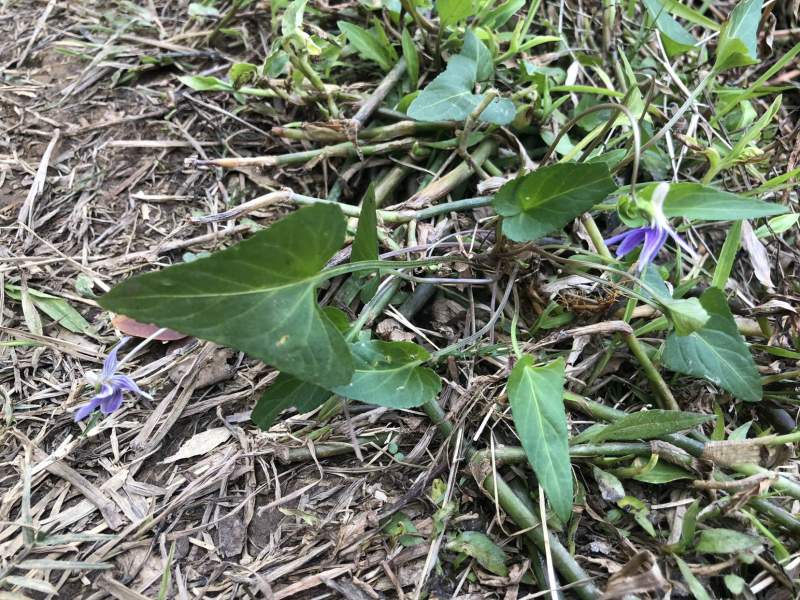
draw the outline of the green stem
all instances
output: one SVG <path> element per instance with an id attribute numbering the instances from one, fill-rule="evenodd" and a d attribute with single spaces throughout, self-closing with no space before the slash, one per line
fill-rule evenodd
<path id="1" fill-rule="evenodd" d="M 288 166 L 306 163 L 314 159 L 341 158 L 347 158 L 363 156 L 370 156 L 389 153 L 399 150 L 406 150 L 416 143 L 416 138 L 408 137 L 377 144 L 357 146 L 351 142 L 344 142 L 306 151 L 297 152 L 280 155 L 272 155 L 240 158 L 236 157 L 194 161 L 193 164 L 199 166 L 210 166 L 226 168 L 239 168 L 249 166 L 274 167 Z"/>
<path id="2" fill-rule="evenodd" d="M 490 496 L 496 497 L 503 509 L 519 527 L 525 531 L 524 535 L 532 541 L 542 552 L 548 545 L 552 557 L 553 563 L 563 578 L 569 583 L 574 584 L 573 591 L 583 600 L 595 600 L 602 595 L 600 590 L 592 583 L 591 579 L 570 554 L 553 533 L 549 532 L 546 539 L 543 531 L 539 517 L 526 506 L 502 477 L 491 474 L 482 481 L 482 486 Z"/>
<path id="3" fill-rule="evenodd" d="M 666 382 L 653 364 L 634 334 L 625 334 L 623 338 L 632 354 L 636 357 L 655 392 L 661 408 L 672 410 L 681 410 Z M 588 213 L 581 219 L 598 253 L 605 258 L 611 258 L 611 255 L 593 218 Z"/>
<path id="4" fill-rule="evenodd" d="M 672 131 L 675 125 L 682 117 L 685 112 L 690 109 L 692 105 L 697 98 L 707 86 L 716 77 L 716 73 L 713 69 L 698 85 L 691 93 L 687 99 L 662 128 L 641 147 L 640 151 L 643 152 L 656 144 L 668 132 Z M 619 163 L 614 170 L 618 171 L 637 158 L 634 152 Z"/>
<path id="5" fill-rule="evenodd" d="M 471 153 L 471 162 L 466 160 L 442 177 L 435 180 L 417 193 L 408 200 L 409 205 L 416 206 L 426 206 L 445 196 L 462 183 L 469 179 L 474 173 L 473 165 L 480 167 L 483 163 L 497 148 L 497 142 L 492 139 L 486 139 Z"/>
<path id="6" fill-rule="evenodd" d="M 414 137 L 425 134 L 451 130 L 455 128 L 456 122 L 445 121 L 439 122 L 423 122 L 406 120 L 386 125 L 367 128 L 357 131 L 357 139 L 378 142 L 388 141 L 402 137 Z M 282 127 L 273 127 L 271 133 L 283 138 L 295 140 L 305 140 L 328 143 L 343 142 L 349 140 L 347 132 L 332 129 L 327 127 L 310 124 L 306 124 L 300 128 Z"/>
<path id="7" fill-rule="evenodd" d="M 564 402 L 571 407 L 595 418 L 613 422 L 627 416 L 625 412 L 593 401 L 572 392 L 564 392 Z M 660 437 L 664 440 L 684 450 L 696 458 L 702 458 L 705 447 L 704 443 L 680 434 L 671 434 Z M 779 475 L 771 486 L 775 489 L 784 494 L 800 500 L 800 485 L 785 477 Z M 774 474 L 768 470 L 753 464 L 739 464 L 730 466 L 731 469 L 743 475 L 748 476 L 760 474 Z"/>
<path id="8" fill-rule="evenodd" d="M 680 408 L 666 383 L 653 364 L 636 336 L 632 334 L 623 334 L 623 338 L 634 356 L 636 357 L 656 394 L 659 406 L 664 409 L 678 411 Z"/>
<path id="9" fill-rule="evenodd" d="M 555 566 L 567 582 L 576 584 L 575 591 L 582 600 L 596 600 L 601 594 L 599 589 L 591 582 L 589 577 L 554 534 L 550 534 L 545 540 L 539 517 L 527 507 L 499 475 L 494 473 L 487 476 L 480 484 L 490 495 L 497 498 L 501 506 L 520 528 L 525 531 L 525 535 L 542 551 L 548 544 Z M 449 437 L 453 431 L 453 425 L 447 420 L 442 408 L 435 399 L 430 399 L 422 407 L 426 414 L 437 427 L 444 437 Z M 473 461 L 479 454 L 471 445 L 467 445 L 465 450 L 468 461 Z"/>

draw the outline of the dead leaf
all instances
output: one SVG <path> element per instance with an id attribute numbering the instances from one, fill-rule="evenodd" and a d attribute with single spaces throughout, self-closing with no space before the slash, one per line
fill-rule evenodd
<path id="1" fill-rule="evenodd" d="M 221 555 L 225 558 L 231 558 L 239 556 L 243 551 L 246 534 L 246 528 L 239 513 L 227 517 L 217 525 L 217 535 L 218 533 L 217 546 Z"/>
<path id="2" fill-rule="evenodd" d="M 742 243 L 749 256 L 755 275 L 759 282 L 769 290 L 775 289 L 771 280 L 769 256 L 766 249 L 760 240 L 756 236 L 748 220 L 742 221 Z"/>
<path id="3" fill-rule="evenodd" d="M 625 597 L 632 594 L 641 594 L 649 592 L 671 590 L 671 585 L 663 576 L 654 555 L 647 550 L 636 555 L 618 572 L 611 576 L 601 600 L 609 600 Z"/>
<path id="4" fill-rule="evenodd" d="M 375 331 L 377 336 L 384 340 L 393 341 L 413 341 L 415 337 L 413 333 L 403 330 L 401 324 L 393 318 L 386 318 L 377 324 Z"/>
<path id="5" fill-rule="evenodd" d="M 123 333 L 130 336 L 141 338 L 148 338 L 162 327 L 151 324 L 141 323 L 129 317 L 119 314 L 112 319 L 112 325 Z M 174 341 L 186 338 L 186 335 L 169 329 L 164 329 L 166 330 L 151 339 L 161 341 Z"/>
<path id="6" fill-rule="evenodd" d="M 196 389 L 203 388 L 228 379 L 233 376 L 234 370 L 227 362 L 234 354 L 234 351 L 228 348 L 217 348 L 207 359 L 195 375 L 194 385 Z M 172 381 L 177 384 L 182 380 L 187 370 L 192 367 L 192 361 L 183 361 L 170 370 L 169 376 Z"/>
<path id="7" fill-rule="evenodd" d="M 162 464 L 175 462 L 183 459 L 206 454 L 226 441 L 231 436 L 231 432 L 225 427 L 219 427 L 207 430 L 194 435 L 190 439 L 183 443 L 178 451 L 173 455 L 162 461 Z"/>
<path id="8" fill-rule="evenodd" d="M 701 458 L 717 464 L 726 466 L 749 463 L 756 464 L 762 464 L 762 460 L 768 456 L 768 452 L 766 448 L 771 442 L 772 436 L 743 440 L 733 440 L 711 441 L 705 443 Z"/>

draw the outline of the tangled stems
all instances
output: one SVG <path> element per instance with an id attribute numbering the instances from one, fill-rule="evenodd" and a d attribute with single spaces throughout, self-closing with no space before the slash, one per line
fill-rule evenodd
<path id="1" fill-rule="evenodd" d="M 515 522 L 529 539 L 543 552 L 549 546 L 554 565 L 564 579 L 574 586 L 575 593 L 583 600 L 595 600 L 601 596 L 601 591 L 592 583 L 591 578 L 576 561 L 554 534 L 544 535 L 540 519 L 514 491 L 503 478 L 492 472 L 485 476 L 483 481 L 478 481 L 479 485 L 490 495 L 498 501 L 500 505 Z M 446 417 L 441 407 L 434 398 L 425 403 L 422 407 L 426 414 L 436 426 L 443 437 L 449 437 L 453 432 L 453 425 Z M 465 450 L 467 460 L 471 463 L 480 452 L 467 443 Z"/>

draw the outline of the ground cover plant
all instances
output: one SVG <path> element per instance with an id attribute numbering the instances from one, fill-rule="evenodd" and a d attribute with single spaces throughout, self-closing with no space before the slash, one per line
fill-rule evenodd
<path id="1" fill-rule="evenodd" d="M 4 405 L 0 483 L 0 597 L 235 597 L 456 598 L 796 597 L 800 578 L 800 478 L 794 453 L 798 442 L 797 194 L 797 13 L 792 7 L 760 0 L 714 3 L 663 0 L 587 3 L 512 0 L 226 1 L 63 4 L 6 4 L 3 87 L 4 132 L 1 188 L 0 385 Z"/>

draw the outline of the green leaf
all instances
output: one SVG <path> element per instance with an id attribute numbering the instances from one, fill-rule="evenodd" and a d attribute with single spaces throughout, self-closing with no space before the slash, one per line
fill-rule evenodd
<path id="1" fill-rule="evenodd" d="M 343 21 L 338 21 L 337 24 L 339 28 L 346 36 L 349 42 L 355 49 L 362 58 L 376 62 L 384 71 L 388 71 L 392 68 L 393 64 L 391 53 L 381 41 L 371 32 L 357 25 Z"/>
<path id="2" fill-rule="evenodd" d="M 635 440 L 647 440 L 689 429 L 713 419 L 713 415 L 667 410 L 656 409 L 647 411 L 641 411 L 629 414 L 599 431 L 593 441 L 597 443 L 608 440 L 624 441 Z"/>
<path id="3" fill-rule="evenodd" d="M 700 498 L 697 498 L 686 510 L 681 527 L 681 531 L 679 539 L 676 545 L 677 552 L 684 552 L 692 543 L 694 539 L 698 517 L 700 510 Z"/>
<path id="4" fill-rule="evenodd" d="M 768 220 L 766 225 L 762 225 L 755 230 L 755 234 L 757 238 L 762 239 L 774 235 L 778 235 L 783 233 L 795 226 L 800 218 L 800 213 L 790 213 L 774 217 Z"/>
<path id="5" fill-rule="evenodd" d="M 771 216 L 786 213 L 788 209 L 781 205 L 739 195 L 696 183 L 671 183 L 663 206 L 664 214 L 668 217 L 682 217 L 690 219 L 717 221 L 730 221 Z M 645 185 L 636 193 L 641 199 L 649 200 L 658 183 Z"/>
<path id="6" fill-rule="evenodd" d="M 507 0 L 491 10 L 483 20 L 484 27 L 495 31 L 501 27 L 517 13 L 526 4 L 526 0 Z"/>
<path id="7" fill-rule="evenodd" d="M 354 343 L 351 348 L 355 363 L 355 372 L 350 383 L 333 388 L 333 392 L 344 397 L 367 403 L 398 409 L 416 407 L 436 398 L 441 388 L 441 380 L 435 372 L 428 368 L 420 366 L 431 357 L 423 347 L 411 342 L 390 342 L 374 340 L 368 340 Z"/>
<path id="8" fill-rule="evenodd" d="M 512 240 L 518 242 L 532 241 L 565 226 L 575 218 L 605 199 L 616 187 L 609 174 L 608 167 L 603 163 L 565 163 L 540 168 L 528 174 L 516 178 L 503 185 L 493 198 L 493 208 L 503 219 L 503 233 Z"/>
<path id="9" fill-rule="evenodd" d="M 494 71 L 494 65 L 491 53 L 472 30 L 467 30 L 465 34 L 464 43 L 460 55 L 472 61 L 475 65 L 475 79 L 478 83 L 490 79 Z"/>
<path id="10" fill-rule="evenodd" d="M 778 95 L 773 101 L 761 117 L 754 123 L 748 126 L 745 131 L 726 155 L 723 159 L 717 169 L 726 169 L 732 166 L 744 156 L 746 157 L 748 150 L 753 149 L 750 145 L 760 137 L 762 132 L 773 120 L 778 113 L 782 103 L 782 96 Z"/>
<path id="11" fill-rule="evenodd" d="M 403 55 L 406 62 L 406 67 L 413 89 L 417 88 L 419 80 L 419 73 L 420 67 L 419 54 L 413 39 L 406 28 L 404 27 L 401 40 Z"/>
<path id="12" fill-rule="evenodd" d="M 257 65 L 249 63 L 236 63 L 231 66 L 228 73 L 228 77 L 233 87 L 237 89 L 252 82 L 257 76 L 259 68 Z"/>
<path id="13" fill-rule="evenodd" d="M 742 220 L 737 220 L 731 225 L 722 247 L 717 264 L 714 270 L 711 283 L 712 287 L 724 290 L 733 268 L 738 251 L 741 245 L 742 231 Z"/>
<path id="14" fill-rule="evenodd" d="M 262 395 L 257 402 L 250 419 L 262 430 L 268 430 L 283 410 L 294 407 L 301 413 L 310 411 L 326 402 L 333 395 L 329 391 L 310 383 L 305 382 L 285 373 L 279 373 L 278 377 Z"/>
<path id="15" fill-rule="evenodd" d="M 445 70 L 426 86 L 411 103 L 407 112 L 409 116 L 420 121 L 463 120 L 478 107 L 482 100 L 482 96 L 473 92 L 476 83 L 491 74 L 491 56 L 488 50 L 472 31 L 467 30 L 461 54 L 451 57 Z M 503 125 L 510 123 L 516 115 L 516 110 L 513 102 L 507 99 L 498 98 L 491 102 L 480 115 L 480 120 L 488 123 Z"/>
<path id="16" fill-rule="evenodd" d="M 308 0 L 293 0 L 287 7 L 283 15 L 281 23 L 281 32 L 283 37 L 288 40 L 296 50 L 307 53 L 313 56 L 317 56 L 321 54 L 321 49 L 303 29 L 303 20 L 305 8 Z"/>
<path id="17" fill-rule="evenodd" d="M 65 299 L 42 292 L 34 289 L 28 288 L 27 292 L 31 303 L 57 323 L 74 333 L 86 333 L 91 327 L 84 317 L 73 308 Z M 17 301 L 22 301 L 22 288 L 11 284 L 6 284 L 5 289 L 9 297 Z"/>
<path id="18" fill-rule="evenodd" d="M 702 306 L 711 316 L 703 328 L 686 336 L 679 336 L 673 332 L 667 338 L 663 354 L 664 365 L 671 370 L 685 374 L 705 378 L 745 401 L 759 401 L 762 397 L 762 389 L 760 377 L 755 363 L 744 340 L 740 334 L 726 301 L 724 294 L 717 288 L 710 288 L 703 293 L 700 299 Z"/>
<path id="19" fill-rule="evenodd" d="M 238 349 L 300 379 L 328 388 L 348 382 L 352 375 L 352 361 L 348 347 L 342 335 L 320 309 L 316 301 L 316 287 L 326 277 L 319 273 L 333 254 L 341 248 L 345 234 L 345 221 L 338 207 L 331 205 L 316 205 L 298 210 L 247 240 L 211 256 L 135 277 L 121 283 L 99 300 L 100 306 L 147 323 L 151 323 Z"/>
<path id="20" fill-rule="evenodd" d="M 712 600 L 705 587 L 696 577 L 692 572 L 690 568 L 682 559 L 677 556 L 673 556 L 678 565 L 680 571 L 690 591 L 696 600 Z"/>
<path id="21" fill-rule="evenodd" d="M 191 2 L 188 7 L 188 15 L 196 17 L 220 17 L 220 12 L 216 7 L 202 4 L 198 2 Z"/>
<path id="22" fill-rule="evenodd" d="M 375 261 L 379 259 L 378 244 L 376 202 L 374 184 L 370 183 L 362 203 L 357 229 L 353 244 L 351 255 L 351 262 L 368 261 Z M 362 301 L 366 302 L 373 297 L 377 290 L 380 281 L 377 276 L 362 289 L 361 297 Z M 360 273 L 353 276 L 362 280 L 370 273 Z"/>
<path id="23" fill-rule="evenodd" d="M 661 33 L 665 48 L 670 56 L 674 56 L 687 51 L 693 48 L 697 44 L 697 40 L 671 16 L 661 0 L 643 0 L 648 13 L 658 29 Z"/>
<path id="24" fill-rule="evenodd" d="M 757 48 L 757 41 L 758 27 L 761 17 L 763 0 L 742 0 L 733 10 L 728 21 L 723 25 L 717 46 L 714 70 L 718 72 L 731 68 L 750 65 L 758 63 Z"/>
<path id="25" fill-rule="evenodd" d="M 742 578 L 734 574 L 726 574 L 723 578 L 725 584 L 728 589 L 734 596 L 738 596 L 744 593 L 744 591 L 747 585 L 746 581 Z"/>
<path id="26" fill-rule="evenodd" d="M 667 310 L 668 317 L 673 324 L 676 332 L 680 336 L 690 335 L 689 334 L 702 328 L 709 319 L 709 315 L 702 306 L 700 302 L 697 298 L 670 300 L 664 303 Z"/>
<path id="27" fill-rule="evenodd" d="M 437 13 L 439 14 L 441 27 L 444 27 L 456 24 L 475 14 L 474 0 L 436 0 L 435 4 Z"/>
<path id="28" fill-rule="evenodd" d="M 717 529 L 707 529 L 701 530 L 698 534 L 698 539 L 695 547 L 695 551 L 701 554 L 735 554 L 741 552 L 753 551 L 761 548 L 762 544 L 759 538 L 737 531 L 729 529 L 715 528 Z"/>
<path id="29" fill-rule="evenodd" d="M 573 503 L 573 485 L 568 443 L 567 423 L 563 401 L 564 375 L 565 364 L 563 359 L 559 358 L 544 366 L 536 367 L 532 356 L 524 354 L 513 368 L 508 381 L 508 395 L 512 410 L 514 424 L 529 461 L 552 507 L 561 520 L 566 522 L 571 515 Z"/>
<path id="30" fill-rule="evenodd" d="M 475 559 L 486 570 L 496 575 L 504 577 L 508 575 L 508 555 L 485 534 L 477 531 L 462 531 L 456 537 L 447 543 L 446 548 L 451 551 L 465 554 Z"/>
<path id="31" fill-rule="evenodd" d="M 178 78 L 180 82 L 195 91 L 234 91 L 234 88 L 228 83 L 212 76 L 182 76 Z"/>
<path id="32" fill-rule="evenodd" d="M 660 461 L 651 469 L 648 472 L 637 475 L 631 478 L 637 481 L 658 485 L 684 479 L 694 479 L 693 475 L 688 471 L 672 464 Z"/>
<path id="33" fill-rule="evenodd" d="M 720 31 L 720 25 L 700 12 L 682 3 L 681 0 L 660 0 L 669 12 L 690 22 L 704 27 L 714 31 Z"/>

